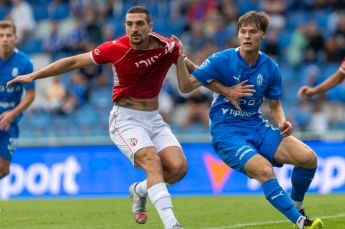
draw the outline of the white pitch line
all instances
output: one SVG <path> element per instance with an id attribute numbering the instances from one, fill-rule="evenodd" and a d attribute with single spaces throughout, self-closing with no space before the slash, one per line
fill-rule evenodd
<path id="1" fill-rule="evenodd" d="M 287 220 L 278 220 L 276 221 L 267 221 L 248 223 L 243 224 L 239 224 L 224 226 L 216 227 L 212 227 L 202 228 L 205 229 L 225 229 L 236 228 L 240 228 L 252 226 L 256 227 L 257 226 L 268 225 L 286 223 L 291 222 Z M 323 216 L 313 217 L 316 218 L 325 219 L 340 218 L 345 217 L 345 212 L 334 215 Z"/>

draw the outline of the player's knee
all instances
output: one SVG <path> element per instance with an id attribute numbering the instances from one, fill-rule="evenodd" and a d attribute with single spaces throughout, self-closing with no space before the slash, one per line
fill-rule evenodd
<path id="1" fill-rule="evenodd" d="M 312 149 L 309 148 L 299 157 L 297 166 L 299 167 L 306 168 L 313 168 L 317 167 L 317 157 L 315 153 Z"/>
<path id="2" fill-rule="evenodd" d="M 186 160 L 170 164 L 168 169 L 165 169 L 166 177 L 166 182 L 172 184 L 182 179 L 186 174 L 188 169 Z"/>
<path id="3" fill-rule="evenodd" d="M 152 172 L 154 173 L 160 171 L 162 167 L 160 157 L 154 152 L 148 152 L 145 156 L 141 161 L 141 167 L 142 167 L 147 171 Z"/>
<path id="4" fill-rule="evenodd" d="M 262 183 L 266 181 L 275 177 L 274 171 L 272 166 L 261 166 L 263 167 L 259 167 L 256 171 L 255 177 L 252 177 L 256 179 L 261 183 Z"/>

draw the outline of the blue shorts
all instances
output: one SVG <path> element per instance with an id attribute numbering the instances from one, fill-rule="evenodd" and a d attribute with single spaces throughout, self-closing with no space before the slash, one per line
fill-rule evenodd
<path id="1" fill-rule="evenodd" d="M 228 124 L 222 126 L 221 130 L 212 130 L 212 146 L 220 158 L 228 165 L 232 168 L 240 172 L 245 173 L 244 168 L 248 160 L 257 154 L 259 154 L 266 158 L 274 166 L 279 167 L 283 164 L 276 163 L 273 159 L 275 153 L 283 137 L 280 135 L 280 130 L 271 126 L 267 125 L 264 122 L 256 126 L 242 128 L 244 127 L 234 127 Z"/>
<path id="2" fill-rule="evenodd" d="M 14 153 L 14 151 L 17 145 L 17 141 L 19 133 L 18 128 L 19 127 L 15 124 L 16 125 L 11 125 L 11 126 L 8 131 L 1 131 L 0 129 L 0 157 L 6 160 L 7 160 L 11 161 Z"/>

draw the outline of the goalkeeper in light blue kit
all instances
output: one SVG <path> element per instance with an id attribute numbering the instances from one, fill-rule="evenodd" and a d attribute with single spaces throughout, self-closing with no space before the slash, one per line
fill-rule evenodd
<path id="1" fill-rule="evenodd" d="M 22 113 L 31 103 L 34 99 L 35 95 L 35 90 L 34 83 L 23 85 L 19 83 L 14 84 L 6 89 L 6 83 L 16 77 L 20 75 L 31 73 L 33 70 L 33 66 L 28 56 L 15 48 L 17 43 L 16 28 L 12 21 L 0 21 L 0 179 L 4 177 L 9 173 L 9 169 L 13 154 L 16 147 L 16 143 L 19 135 L 18 121 L 22 118 Z M 23 95 L 24 89 L 26 94 Z"/>
<path id="2" fill-rule="evenodd" d="M 300 229 L 309 229 L 324 228 L 321 219 L 310 220 L 305 214 L 302 203 L 305 195 L 313 179 L 317 166 L 317 157 L 313 150 L 292 135 L 292 124 L 285 119 L 285 115 L 279 100 L 282 94 L 281 75 L 277 63 L 260 51 L 261 42 L 265 37 L 269 21 L 268 15 L 263 12 L 257 12 L 251 11 L 240 17 L 238 23 L 238 36 L 240 43 L 240 47 L 235 49 L 228 49 L 212 55 L 198 68 L 189 75 L 190 67 L 187 59 L 183 57 L 182 49 L 179 61 L 187 63 L 183 65 L 179 64 L 177 71 L 184 74 L 178 74 L 178 81 L 181 92 L 188 93 L 202 84 L 206 84 L 213 81 L 217 81 L 228 87 L 236 87 L 241 82 L 245 82 L 244 86 L 252 85 L 255 92 L 250 96 L 243 97 L 237 100 L 237 104 L 224 97 L 229 91 L 219 91 L 219 94 L 215 93 L 209 116 L 211 121 L 210 125 L 212 138 L 212 145 L 219 157 L 232 168 L 257 180 L 261 183 L 266 199 Z M 291 199 L 280 186 L 274 173 L 273 166 L 280 167 L 284 164 L 295 164 L 291 177 L 292 187 Z M 259 110 L 264 98 L 268 99 L 273 121 L 276 126 L 271 126 L 263 119 Z"/>

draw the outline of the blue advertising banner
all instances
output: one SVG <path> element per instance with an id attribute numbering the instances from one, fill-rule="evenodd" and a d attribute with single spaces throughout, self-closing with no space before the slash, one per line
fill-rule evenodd
<path id="1" fill-rule="evenodd" d="M 23 198 L 98 197 L 113 196 L 119 197 L 128 195 L 128 188 L 133 182 L 145 179 L 143 170 L 134 168 L 125 156 L 114 146 L 68 146 L 64 147 L 21 147 L 17 149 L 11 167 L 10 175 L 0 181 L 0 199 Z M 262 192 L 259 183 L 230 168 L 221 161 L 214 152 L 210 144 L 182 144 L 188 161 L 189 170 L 187 176 L 181 181 L 169 187 L 170 192 L 175 195 L 201 195 L 224 194 L 257 194 Z M 319 164 L 316 176 L 310 187 L 310 192 L 319 193 L 328 193 L 345 192 L 345 142 L 323 142 L 313 141 L 308 143 L 319 155 Z M 284 166 L 275 170 L 281 185 L 285 190 L 289 191 L 291 187 L 290 179 L 292 166 Z"/>

